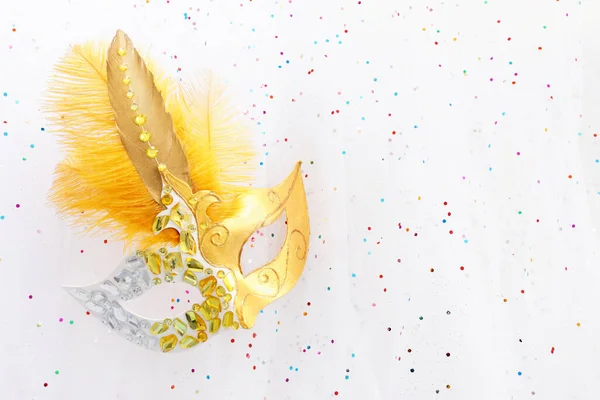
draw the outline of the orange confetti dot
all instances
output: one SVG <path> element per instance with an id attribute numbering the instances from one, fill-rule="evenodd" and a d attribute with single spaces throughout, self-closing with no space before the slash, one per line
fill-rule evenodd
<path id="1" fill-rule="evenodd" d="M 304 312 L 303 315 L 306 316 L 307 316 L 307 312 Z"/>
<path id="2" fill-rule="evenodd" d="M 502 300 L 506 303 L 508 300 L 505 298 Z"/>
<path id="3" fill-rule="evenodd" d="M 581 325 L 581 323 L 579 322 L 577 322 L 577 326 L 580 327 Z"/>
<path id="4" fill-rule="evenodd" d="M 571 179 L 572 179 L 572 175 L 568 175 L 568 178 Z"/>

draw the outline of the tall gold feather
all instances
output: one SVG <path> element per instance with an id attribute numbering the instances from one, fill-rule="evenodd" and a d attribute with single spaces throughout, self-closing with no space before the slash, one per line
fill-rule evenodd
<path id="1" fill-rule="evenodd" d="M 171 115 L 165 110 L 164 101 L 155 84 L 153 74 L 148 70 L 144 61 L 135 48 L 130 38 L 123 31 L 118 30 L 108 50 L 107 67 L 107 80 L 109 100 L 112 106 L 121 140 L 127 152 L 153 199 L 160 204 L 162 181 L 156 162 L 164 163 L 175 176 L 191 185 L 189 168 L 185 155 L 174 130 Z M 144 131 L 151 136 L 149 140 L 140 140 L 140 134 Z M 149 147 L 158 155 L 146 155 Z"/>
<path id="2" fill-rule="evenodd" d="M 81 45 L 75 45 L 55 67 L 55 73 L 50 82 L 43 109 L 47 115 L 50 129 L 57 134 L 66 158 L 57 167 L 50 197 L 60 213 L 76 226 L 85 228 L 88 233 L 102 233 L 103 237 L 146 248 L 178 243 L 179 237 L 175 231 L 168 229 L 155 236 L 151 230 L 152 220 L 163 209 L 150 195 L 120 140 L 111 104 L 108 95 L 106 61 L 107 43 L 89 42 Z M 158 69 L 153 61 L 145 56 L 146 63 L 165 102 L 166 110 L 172 115 L 174 128 L 188 160 L 193 186 L 221 193 L 238 193 L 246 190 L 244 186 L 252 179 L 254 152 L 246 123 L 238 118 L 232 118 L 233 113 L 223 93 L 224 87 L 214 77 L 204 76 L 197 80 L 197 84 L 183 90 L 176 81 Z M 209 216 L 215 222 L 236 214 L 241 206 L 235 201 L 214 204 L 209 210 Z"/>

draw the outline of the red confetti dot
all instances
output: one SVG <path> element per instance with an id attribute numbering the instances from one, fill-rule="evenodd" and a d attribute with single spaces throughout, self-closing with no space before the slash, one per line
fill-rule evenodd
<path id="1" fill-rule="evenodd" d="M 555 349 L 553 346 L 551 349 L 551 354 L 554 354 Z"/>
<path id="2" fill-rule="evenodd" d="M 335 391 L 334 394 L 336 396 L 340 393 L 337 391 Z"/>
<path id="3" fill-rule="evenodd" d="M 524 294 L 526 292 L 523 290 L 521 290 L 521 293 Z"/>
<path id="4" fill-rule="evenodd" d="M 442 204 L 445 206 L 448 204 L 446 201 Z"/>
<path id="5" fill-rule="evenodd" d="M 507 40 L 510 41 L 511 41 L 511 37 L 508 37 Z"/>
<path id="6" fill-rule="evenodd" d="M 43 385 L 44 387 L 48 387 L 48 383 L 44 383 Z"/>
<path id="7" fill-rule="evenodd" d="M 453 234 L 453 230 L 451 230 L 450 229 L 449 234 Z"/>
<path id="8" fill-rule="evenodd" d="M 449 357 L 450 357 L 450 353 L 446 353 L 446 356 Z"/>
<path id="9" fill-rule="evenodd" d="M 448 212 L 447 215 L 450 216 L 451 216 L 451 212 Z"/>
<path id="10" fill-rule="evenodd" d="M 252 348 L 252 344 L 250 342 L 248 345 L 249 348 Z"/>
<path id="11" fill-rule="evenodd" d="M 104 244 L 107 244 L 108 242 L 109 241 L 105 239 L 104 242 Z"/>
<path id="12" fill-rule="evenodd" d="M 175 387 L 175 385 L 171 385 L 171 389 L 174 389 Z"/>
<path id="13" fill-rule="evenodd" d="M 235 339 L 233 337 L 231 340 L 231 343 L 235 343 Z"/>
<path id="14" fill-rule="evenodd" d="M 461 266 L 460 269 L 462 272 L 464 270 L 464 266 Z"/>

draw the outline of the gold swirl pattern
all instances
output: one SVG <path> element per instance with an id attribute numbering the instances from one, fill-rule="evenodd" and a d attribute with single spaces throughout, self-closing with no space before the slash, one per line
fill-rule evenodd
<path id="1" fill-rule="evenodd" d="M 243 212 L 217 223 L 211 221 L 205 213 L 209 205 L 220 200 L 217 195 L 206 191 L 194 193 L 185 182 L 175 177 L 165 168 L 161 171 L 165 182 L 182 198 L 194 213 L 198 226 L 198 236 L 199 250 L 203 258 L 213 266 L 227 268 L 232 272 L 235 278 L 237 292 L 234 303 L 236 313 L 242 327 L 247 328 L 252 327 L 259 312 L 267 305 L 288 293 L 297 282 L 304 268 L 308 249 L 309 225 L 307 201 L 300 168 L 301 163 L 297 163 L 292 173 L 280 184 L 270 189 L 254 189 L 237 197 L 243 205 Z M 241 254 L 244 245 L 255 231 L 276 221 L 285 211 L 287 218 L 287 232 L 285 241 L 279 254 L 268 264 L 244 276 L 241 267 Z"/>

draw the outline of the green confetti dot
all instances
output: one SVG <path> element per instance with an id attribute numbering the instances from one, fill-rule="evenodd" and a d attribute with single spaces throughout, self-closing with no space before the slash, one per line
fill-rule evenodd
<path id="1" fill-rule="evenodd" d="M 544 24 L 543 29 L 546 29 L 548 27 L 545 25 Z"/>
<path id="2" fill-rule="evenodd" d="M 68 322 L 72 325 L 75 323 L 73 322 L 75 321 L 71 320 Z"/>
<path id="3" fill-rule="evenodd" d="M 521 215 L 522 213 L 522 211 L 518 211 L 518 214 Z"/>
<path id="4" fill-rule="evenodd" d="M 423 316 L 421 316 L 420 315 L 419 320 L 423 320 Z"/>
<path id="5" fill-rule="evenodd" d="M 55 373 L 57 375 L 59 375 L 59 370 L 56 370 Z"/>

